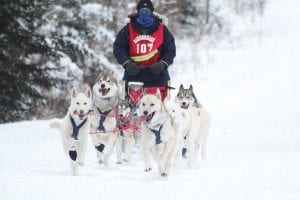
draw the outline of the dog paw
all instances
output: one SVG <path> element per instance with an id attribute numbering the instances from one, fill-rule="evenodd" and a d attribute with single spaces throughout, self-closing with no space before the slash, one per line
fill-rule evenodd
<path id="1" fill-rule="evenodd" d="M 71 159 L 71 160 L 76 161 L 77 157 L 77 153 L 76 150 L 71 150 L 69 151 L 69 155 Z"/>
<path id="2" fill-rule="evenodd" d="M 117 161 L 116 164 L 122 164 L 122 162 L 121 161 Z"/>
<path id="3" fill-rule="evenodd" d="M 98 162 L 99 165 L 102 165 L 103 163 L 102 159 L 101 161 L 100 159 Z"/>
<path id="4" fill-rule="evenodd" d="M 163 177 L 167 177 L 169 175 L 166 173 L 161 173 L 162 178 Z"/>
<path id="5" fill-rule="evenodd" d="M 152 170 L 152 168 L 150 167 L 148 168 L 147 168 L 143 171 L 148 172 Z"/>
<path id="6" fill-rule="evenodd" d="M 78 176 L 80 174 L 76 171 L 72 171 L 72 175 L 74 176 Z"/>
<path id="7" fill-rule="evenodd" d="M 129 162 L 129 159 L 123 159 L 124 162 Z"/>
<path id="8" fill-rule="evenodd" d="M 71 171 L 73 176 L 78 176 L 79 175 L 78 170 L 78 165 L 77 165 L 74 163 L 71 167 Z"/>
<path id="9" fill-rule="evenodd" d="M 82 162 L 78 162 L 79 167 L 80 166 L 84 166 L 84 163 Z"/>

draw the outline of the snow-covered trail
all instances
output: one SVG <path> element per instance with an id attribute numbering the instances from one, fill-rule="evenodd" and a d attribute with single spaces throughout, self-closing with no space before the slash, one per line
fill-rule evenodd
<path id="1" fill-rule="evenodd" d="M 204 161 L 198 161 L 196 168 L 185 170 L 185 161 L 178 162 L 167 179 L 158 177 L 156 168 L 148 173 L 143 173 L 143 163 L 137 149 L 134 155 L 132 162 L 126 165 L 115 165 L 116 155 L 112 157 L 109 169 L 96 164 L 95 151 L 90 143 L 85 167 L 80 170 L 80 176 L 75 177 L 71 176 L 68 163 L 63 153 L 59 133 L 50 129 L 47 121 L 37 121 L 14 123 L 0 125 L 0 199 L 11 200 L 28 199 L 32 200 L 51 199 L 75 200 L 80 199 L 139 199 L 148 200 L 185 199 L 189 200 L 200 199 L 260 200 L 273 199 L 299 200 L 300 196 L 300 117 L 300 82 L 298 77 L 300 73 L 298 54 L 300 41 L 300 28 L 297 21 L 300 16 L 300 4 L 297 0 L 270 1 L 264 22 L 261 41 L 248 37 L 243 42 L 243 47 L 233 48 L 227 46 L 209 50 L 209 61 L 203 54 L 203 49 L 200 44 L 191 48 L 192 43 L 184 41 L 178 41 L 178 53 L 176 61 L 171 70 L 174 86 L 193 84 L 197 94 L 205 106 L 212 113 L 212 126 L 208 143 L 208 159 Z M 198 59 L 204 59 L 205 68 L 198 69 L 195 64 Z M 195 66 L 191 69 L 179 66 Z"/>
<path id="2" fill-rule="evenodd" d="M 185 161 L 180 161 L 172 171 L 171 175 L 166 179 L 159 177 L 156 169 L 148 173 L 143 172 L 143 164 L 137 150 L 131 163 L 126 165 L 116 165 L 116 155 L 112 157 L 109 168 L 105 168 L 96 164 L 95 150 L 89 144 L 86 166 L 80 170 L 80 176 L 75 177 L 71 176 L 68 164 L 62 150 L 59 133 L 48 128 L 48 121 L 35 121 L 0 125 L 1 135 L 0 139 L 1 149 L 0 156 L 1 160 L 0 167 L 1 171 L 0 178 L 0 199 L 103 199 L 164 199 L 168 198 L 177 199 L 194 199 L 198 197 L 205 199 L 272 199 L 299 199 L 299 180 L 300 176 L 299 169 L 299 152 L 295 152 L 293 148 L 289 148 L 284 144 L 279 145 L 272 143 L 268 146 L 263 145 L 260 141 L 255 145 L 249 146 L 243 142 L 239 145 L 233 144 L 225 134 L 217 142 L 210 138 L 209 149 L 209 158 L 205 161 L 200 161 L 194 169 L 185 169 Z"/>

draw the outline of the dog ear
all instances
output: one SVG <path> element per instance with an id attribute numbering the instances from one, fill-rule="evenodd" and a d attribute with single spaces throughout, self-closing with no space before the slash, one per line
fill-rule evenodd
<path id="1" fill-rule="evenodd" d="M 88 87 L 85 92 L 85 95 L 90 98 L 91 98 L 92 93 L 90 87 Z"/>
<path id="2" fill-rule="evenodd" d="M 194 86 L 190 85 L 189 90 L 192 91 L 193 91 L 193 87 Z"/>
<path id="3" fill-rule="evenodd" d="M 147 95 L 148 93 L 148 89 L 147 88 L 143 88 L 143 95 Z"/>
<path id="4" fill-rule="evenodd" d="M 77 96 L 78 92 L 76 88 L 73 88 L 71 91 L 71 97 L 74 98 Z"/>
<path id="5" fill-rule="evenodd" d="M 171 96 L 170 98 L 170 94 L 169 91 L 164 100 L 164 102 L 168 102 L 172 100 L 170 100 Z"/>
<path id="6" fill-rule="evenodd" d="M 181 84 L 179 90 L 183 90 L 184 88 L 183 89 L 183 84 Z"/>
<path id="7" fill-rule="evenodd" d="M 161 98 L 161 93 L 159 88 L 158 87 L 156 91 L 156 95 L 160 100 Z"/>

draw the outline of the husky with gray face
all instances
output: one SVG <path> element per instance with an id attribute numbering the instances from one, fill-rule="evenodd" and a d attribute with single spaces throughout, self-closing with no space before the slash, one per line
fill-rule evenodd
<path id="1" fill-rule="evenodd" d="M 94 145 L 96 150 L 99 163 L 103 163 L 107 166 L 109 157 L 112 153 L 118 138 L 119 133 L 117 127 L 117 106 L 119 101 L 118 92 L 118 88 L 117 81 L 113 74 L 102 72 L 98 77 L 93 87 L 93 106 L 94 114 L 92 118 L 91 133 L 92 141 Z M 121 162 L 121 158 L 118 158 L 118 162 Z"/>
<path id="2" fill-rule="evenodd" d="M 161 176 L 167 176 L 174 160 L 175 155 L 177 151 L 177 133 L 172 125 L 172 122 L 170 117 L 167 113 L 164 106 L 164 102 L 160 98 L 161 96 L 159 90 L 157 90 L 156 94 L 149 94 L 145 91 L 142 98 L 140 99 L 138 107 L 138 114 L 144 119 L 141 125 L 142 129 L 141 143 L 145 168 L 145 172 L 151 171 L 151 154 L 158 164 L 159 172 Z"/>
<path id="3" fill-rule="evenodd" d="M 68 112 L 63 120 L 58 120 L 60 119 L 55 119 L 50 122 L 50 127 L 58 129 L 61 133 L 61 137 L 64 151 L 68 158 L 70 163 L 71 169 L 73 175 L 78 175 L 78 167 L 79 165 L 83 166 L 84 164 L 86 148 L 87 148 L 87 139 L 90 132 L 91 118 L 89 114 L 91 109 L 92 103 L 92 93 L 89 87 L 84 93 L 79 93 L 76 89 L 72 89 L 71 94 L 71 103 L 69 107 Z"/>
<path id="4" fill-rule="evenodd" d="M 193 86 L 191 84 L 190 87 L 187 89 L 185 89 L 182 84 L 181 84 L 178 92 L 176 96 L 175 101 L 177 101 L 181 107 L 182 108 L 186 109 L 190 107 L 195 107 L 199 108 L 202 107 L 201 103 L 198 101 L 195 95 L 193 90 Z"/>

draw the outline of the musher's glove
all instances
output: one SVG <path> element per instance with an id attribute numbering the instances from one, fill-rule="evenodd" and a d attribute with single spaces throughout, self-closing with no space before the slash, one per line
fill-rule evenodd
<path id="1" fill-rule="evenodd" d="M 157 63 L 152 64 L 150 68 L 150 72 L 154 75 L 157 75 L 161 73 L 165 68 L 166 67 L 164 63 L 160 62 L 155 62 Z"/>
<path id="2" fill-rule="evenodd" d="M 141 70 L 137 65 L 135 62 L 131 61 L 125 64 L 125 68 L 129 76 L 130 75 L 137 75 L 140 71 Z"/>

